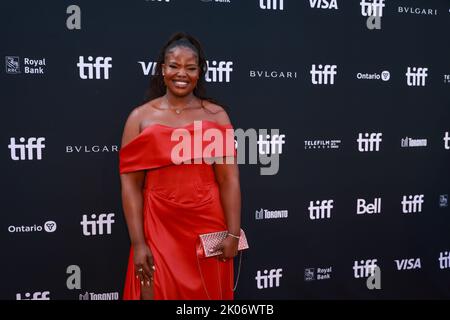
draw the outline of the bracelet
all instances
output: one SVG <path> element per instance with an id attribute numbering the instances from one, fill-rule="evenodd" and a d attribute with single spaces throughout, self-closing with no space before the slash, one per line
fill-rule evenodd
<path id="1" fill-rule="evenodd" d="M 227 235 L 228 236 L 230 236 L 237 239 L 240 239 L 240 237 L 235 235 L 228 232 Z"/>

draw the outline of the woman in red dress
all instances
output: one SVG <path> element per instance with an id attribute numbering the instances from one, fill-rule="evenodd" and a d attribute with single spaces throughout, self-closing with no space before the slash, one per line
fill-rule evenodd
<path id="1" fill-rule="evenodd" d="M 151 100 L 143 105 L 136 108 L 129 115 L 124 128 L 120 153 L 120 172 L 123 208 L 131 241 L 131 247 L 123 295 L 123 299 L 233 299 L 233 257 L 237 256 L 240 228 L 241 195 L 233 129 L 227 114 L 222 107 L 205 98 L 203 91 L 204 78 L 207 67 L 205 56 L 199 42 L 189 34 L 177 33 L 162 48 L 151 86 Z M 225 161 L 206 162 L 203 151 L 209 148 L 207 138 L 200 141 L 201 153 L 182 152 L 183 163 L 174 162 L 174 151 L 180 144 L 179 140 L 174 141 L 174 133 L 180 133 L 185 137 L 194 137 L 186 143 L 198 151 L 198 139 L 207 130 L 222 134 L 223 144 L 213 152 L 211 158 Z M 219 256 L 204 258 L 199 245 L 199 235 L 218 231 L 228 231 L 228 236 L 216 247 L 223 252 Z M 197 159 L 199 153 L 203 159 Z"/>

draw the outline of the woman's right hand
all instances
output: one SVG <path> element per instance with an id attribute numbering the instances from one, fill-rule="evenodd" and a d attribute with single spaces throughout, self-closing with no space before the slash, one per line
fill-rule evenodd
<path id="1" fill-rule="evenodd" d="M 147 244 L 144 243 L 133 246 L 134 252 L 134 256 L 135 274 L 141 283 L 141 285 L 150 286 L 153 281 L 153 274 L 155 270 L 153 256 L 150 249 Z"/>

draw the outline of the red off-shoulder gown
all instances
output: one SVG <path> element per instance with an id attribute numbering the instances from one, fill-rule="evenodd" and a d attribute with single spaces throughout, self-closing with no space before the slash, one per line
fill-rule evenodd
<path id="1" fill-rule="evenodd" d="M 174 130 L 192 138 L 190 143 L 193 151 L 196 142 L 203 152 L 211 142 L 206 139 L 201 139 L 200 144 L 198 138 L 208 130 L 221 133 L 224 138 L 221 148 L 216 149 L 212 154 L 216 157 L 227 156 L 236 156 L 236 150 L 234 146 L 234 132 L 231 124 L 222 125 L 208 120 L 202 120 L 180 127 L 175 128 L 160 124 L 153 124 L 146 128 L 135 138 L 119 150 L 120 174 L 142 170 L 146 170 L 145 188 L 142 190 L 144 199 L 143 219 L 145 237 L 153 255 L 156 270 L 154 274 L 154 299 L 191 300 L 221 299 L 226 300 L 233 299 L 233 260 L 221 261 L 215 257 L 205 258 L 199 255 L 199 234 L 227 230 L 224 213 L 221 203 L 219 190 L 212 165 L 204 162 L 200 164 L 192 163 L 175 164 L 171 152 L 180 141 L 172 141 L 171 136 Z M 140 282 L 135 276 L 135 269 L 133 261 L 133 251 L 131 247 L 123 295 L 123 299 L 140 299 Z M 183 161 L 200 157 L 198 153 L 190 153 L 180 154 Z"/>

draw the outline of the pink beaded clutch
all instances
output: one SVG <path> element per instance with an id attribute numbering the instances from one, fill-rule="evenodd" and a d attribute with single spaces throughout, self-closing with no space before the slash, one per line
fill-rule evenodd
<path id="1" fill-rule="evenodd" d="M 209 233 L 199 235 L 201 244 L 203 248 L 203 252 L 205 257 L 209 257 L 218 255 L 222 254 L 222 251 L 218 250 L 211 252 L 210 253 L 210 249 L 214 249 L 218 245 L 227 237 L 228 233 L 227 231 L 221 231 L 217 232 Z M 241 228 L 240 232 L 240 236 L 238 246 L 239 251 L 250 248 L 249 247 L 244 231 Z"/>

